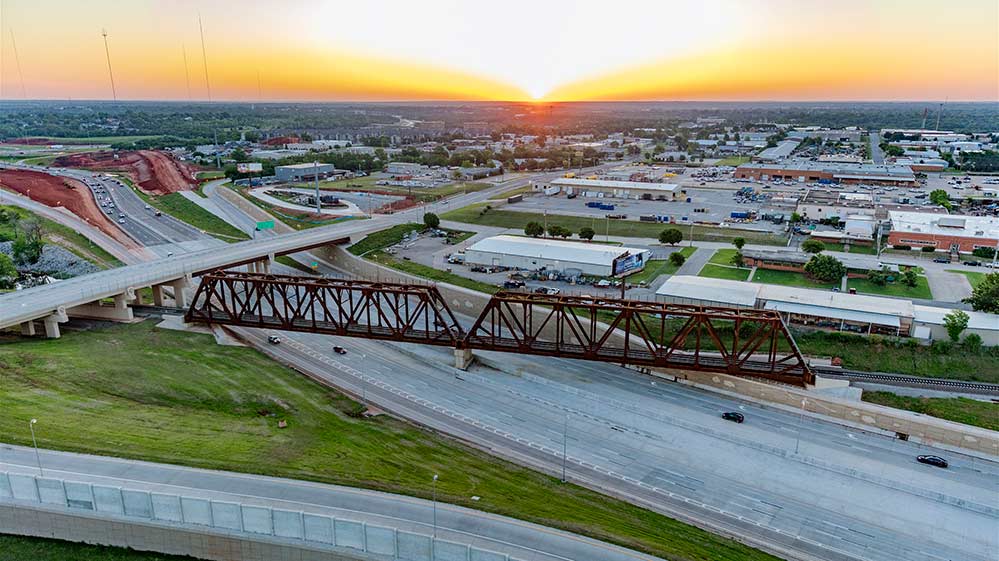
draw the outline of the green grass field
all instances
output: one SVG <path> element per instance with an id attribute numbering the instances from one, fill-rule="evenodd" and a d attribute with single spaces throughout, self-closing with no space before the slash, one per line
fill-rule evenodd
<path id="1" fill-rule="evenodd" d="M 732 265 L 731 261 L 738 250 L 734 249 L 720 249 L 716 250 L 709 260 L 709 263 L 719 265 L 723 265 L 728 266 Z"/>
<path id="2" fill-rule="evenodd" d="M 721 159 L 714 165 L 723 166 L 731 166 L 736 167 L 742 164 L 747 163 L 752 159 L 748 156 L 732 156 Z"/>
<path id="3" fill-rule="evenodd" d="M 62 246 L 76 255 L 92 262 L 103 268 L 112 268 L 124 265 L 119 260 L 83 235 L 68 227 L 45 218 L 20 207 L 3 205 L 0 209 L 17 214 L 21 220 L 30 219 L 36 219 L 41 223 L 46 233 L 46 241 Z M 0 241 L 14 239 L 13 229 L 7 224 L 0 224 Z"/>
<path id="4" fill-rule="evenodd" d="M 31 446 L 26 420 L 37 417 L 35 432 L 41 447 L 349 485 L 430 498 L 433 473 L 442 474 L 437 487 L 438 500 L 528 520 L 614 542 L 669 559 L 729 561 L 777 560 L 769 555 L 652 512 L 515 465 L 388 416 L 358 417 L 359 404 L 277 363 L 252 348 L 218 346 L 209 335 L 160 330 L 148 322 L 82 331 L 66 330 L 60 340 L 9 338 L 0 344 L 0 402 L 4 403 L 0 423 L 0 441 Z M 289 427 L 277 428 L 282 419 Z"/>
<path id="5" fill-rule="evenodd" d="M 890 392 L 878 391 L 873 392 L 864 391 L 862 397 L 863 401 L 916 412 L 952 421 L 984 428 L 995 431 L 999 431 L 999 403 L 992 403 L 966 398 L 930 398 L 901 396 Z"/>
<path id="6" fill-rule="evenodd" d="M 973 288 L 978 286 L 986 277 L 987 273 L 969 271 L 961 270 L 952 270 L 948 269 L 947 272 L 955 273 L 965 275 Z"/>
<path id="7" fill-rule="evenodd" d="M 697 276 L 731 280 L 742 281 L 747 281 L 751 269 L 747 268 L 737 268 L 733 266 L 724 266 L 707 263 L 701 270 Z"/>
<path id="8" fill-rule="evenodd" d="M 156 553 L 135 551 L 131 549 L 66 542 L 52 539 L 6 535 L 0 535 L 0 561 L 177 561 L 194 561 L 193 557 L 164 555 Z"/>
<path id="9" fill-rule="evenodd" d="M 528 222 L 543 222 L 543 214 L 526 212 L 492 209 L 482 214 L 485 204 L 476 204 L 447 212 L 440 217 L 444 220 L 517 229 L 522 229 Z M 648 238 L 657 238 L 662 231 L 669 228 L 679 229 L 687 240 L 692 229 L 687 225 L 673 225 L 625 220 L 599 220 L 595 228 L 598 240 L 606 232 L 613 236 Z M 700 226 L 693 226 L 694 240 L 717 241 L 729 241 L 737 237 L 744 237 L 748 243 L 778 245 L 783 245 L 786 240 L 781 240 L 779 236 L 752 232 L 739 231 L 727 228 L 715 228 Z M 576 233 L 583 227 L 594 227 L 594 218 L 588 217 L 548 214 L 548 223 L 561 225 Z"/>
<path id="10" fill-rule="evenodd" d="M 674 274 L 679 268 L 671 263 L 668 259 L 651 261 L 647 262 L 645 268 L 638 273 L 627 277 L 627 282 L 633 284 L 644 282 L 651 284 L 656 279 L 660 276 L 666 274 Z M 693 247 L 685 247 L 678 251 L 688 259 L 697 249 Z"/>
<path id="11" fill-rule="evenodd" d="M 350 246 L 348 250 L 351 254 L 362 256 L 370 252 L 386 248 L 401 242 L 410 232 L 423 230 L 425 226 L 419 223 L 411 222 L 412 223 L 401 224 L 368 235 L 358 242 Z"/>
<path id="12" fill-rule="evenodd" d="M 839 281 L 829 282 L 818 281 L 810 279 L 804 274 L 791 271 L 787 271 L 764 269 L 757 269 L 752 282 L 757 282 L 767 284 L 773 284 L 822 290 L 828 290 L 832 288 L 841 286 Z"/>
<path id="13" fill-rule="evenodd" d="M 847 250 L 845 245 L 841 246 L 834 246 L 836 251 L 841 251 L 853 254 L 877 255 L 877 249 L 873 245 L 869 246 L 859 245 L 852 245 L 848 251 Z"/>
<path id="14" fill-rule="evenodd" d="M 884 286 L 879 286 L 872 283 L 867 278 L 856 278 L 848 279 L 847 286 L 856 289 L 858 293 L 877 295 L 924 299 L 931 299 L 932 295 L 926 277 L 919 276 L 915 287 L 909 287 L 899 282 L 888 283 Z"/>
<path id="15" fill-rule="evenodd" d="M 83 137 L 32 137 L 35 138 L 43 138 L 47 140 L 49 144 L 107 144 L 128 143 L 145 140 L 160 138 L 160 135 L 134 135 L 132 136 L 105 136 Z"/>

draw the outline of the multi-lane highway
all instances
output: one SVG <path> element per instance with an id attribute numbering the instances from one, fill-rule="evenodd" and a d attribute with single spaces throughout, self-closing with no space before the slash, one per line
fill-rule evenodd
<path id="1" fill-rule="evenodd" d="M 914 462 L 916 454 L 931 453 L 924 447 L 678 385 L 653 380 L 615 366 L 565 360 L 485 354 L 487 361 L 500 369 L 479 366 L 464 374 L 448 366 L 452 356 L 445 350 L 303 334 L 281 334 L 281 345 L 267 345 L 264 332 L 240 329 L 240 334 L 278 358 L 393 413 L 467 440 L 503 456 L 559 474 L 563 441 L 568 453 L 566 467 L 571 478 L 654 509 L 734 536 L 794 559 L 914 561 L 989 560 L 999 546 L 996 487 L 999 467 L 995 462 L 948 452 L 952 468 L 943 470 Z M 720 419 L 721 412 L 742 411 L 748 422 L 738 425 Z M 344 357 L 332 352 L 333 343 L 349 349 Z"/>

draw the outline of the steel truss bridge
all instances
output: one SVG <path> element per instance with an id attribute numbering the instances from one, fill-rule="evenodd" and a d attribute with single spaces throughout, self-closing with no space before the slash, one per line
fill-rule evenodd
<path id="1" fill-rule="evenodd" d="M 566 296 L 502 291 L 494 294 L 468 329 L 462 327 L 436 286 L 290 276 L 228 271 L 217 271 L 204 274 L 185 321 L 445 346 L 461 350 L 483 350 L 587 360 L 648 367 L 703 371 L 762 378 L 800 386 L 814 383 L 814 376 L 778 313 L 770 310 L 684 305 L 582 296 Z"/>

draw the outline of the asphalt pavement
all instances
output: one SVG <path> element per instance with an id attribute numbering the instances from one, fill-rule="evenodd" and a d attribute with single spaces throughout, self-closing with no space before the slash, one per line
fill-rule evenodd
<path id="1" fill-rule="evenodd" d="M 122 487 L 128 489 L 145 490 L 327 515 L 429 535 L 435 532 L 439 538 L 472 545 L 520 559 L 535 561 L 653 561 L 657 558 L 592 539 L 515 519 L 439 502 L 435 506 L 432 501 L 375 491 L 288 479 L 200 469 L 114 458 L 41 450 L 37 459 L 32 448 L 4 445 L 0 449 L 0 470 L 37 476 L 39 460 L 45 476 Z"/>

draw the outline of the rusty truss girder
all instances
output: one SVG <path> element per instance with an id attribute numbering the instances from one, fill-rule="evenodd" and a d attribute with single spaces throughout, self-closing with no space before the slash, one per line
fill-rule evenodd
<path id="1" fill-rule="evenodd" d="M 768 310 L 683 305 L 586 296 L 555 296 L 531 293 L 501 292 L 494 295 L 471 328 L 465 342 L 467 347 L 654 367 L 717 372 L 765 378 L 798 385 L 814 382 L 814 377 L 777 312 Z"/>
<path id="2" fill-rule="evenodd" d="M 209 323 L 317 333 L 458 347 L 463 335 L 460 326 L 435 287 L 426 286 L 223 271 L 203 275 L 198 290 L 186 315 L 186 321 L 200 321 Z"/>
<path id="3" fill-rule="evenodd" d="M 494 295 L 466 333 L 437 289 L 431 286 L 220 271 L 201 276 L 201 283 L 185 319 L 191 321 L 419 343 L 466 349 L 490 350 L 644 366 L 714 372 L 764 378 L 796 385 L 814 383 L 814 377 L 777 311 L 766 310 L 685 305 L 580 296 L 558 296 L 503 291 Z"/>

